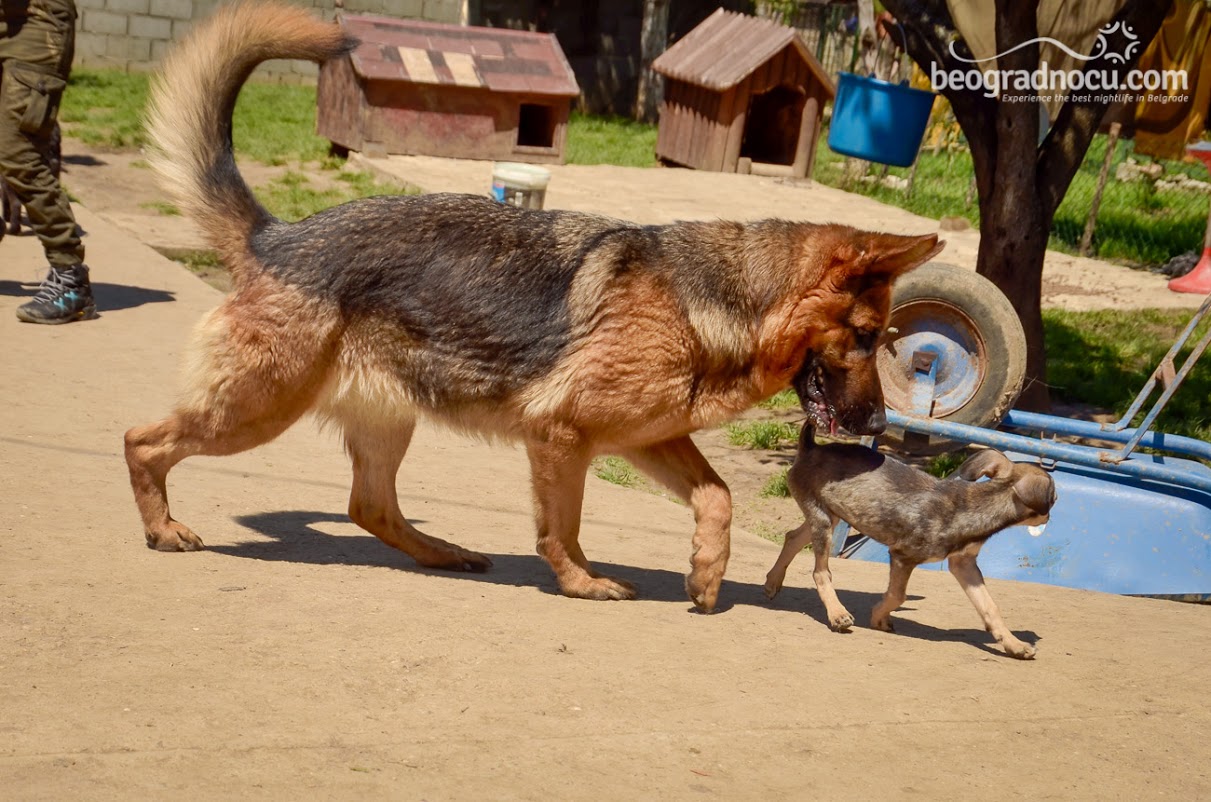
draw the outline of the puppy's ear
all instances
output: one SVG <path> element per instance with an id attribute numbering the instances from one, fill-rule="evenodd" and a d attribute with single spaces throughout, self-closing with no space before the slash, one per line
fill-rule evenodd
<path id="1" fill-rule="evenodd" d="M 961 478 L 967 481 L 975 481 L 982 477 L 987 477 L 993 479 L 1003 479 L 1008 478 L 1012 475 L 1013 463 L 1000 452 L 994 449 L 986 449 L 977 452 L 970 457 L 959 467 L 958 472 Z"/>
<path id="2" fill-rule="evenodd" d="M 1048 514 L 1056 499 L 1055 486 L 1052 477 L 1035 466 L 1020 466 L 1024 467 L 1035 467 L 1035 469 L 1021 472 L 1013 486 L 1013 493 L 1025 506 L 1040 514 Z"/>
<path id="3" fill-rule="evenodd" d="M 869 276 L 880 276 L 890 281 L 924 263 L 938 254 L 943 250 L 945 243 L 939 241 L 936 234 L 920 236 L 908 236 L 880 233 L 863 232 L 854 244 L 864 254 L 861 262 L 864 268 L 861 272 Z"/>

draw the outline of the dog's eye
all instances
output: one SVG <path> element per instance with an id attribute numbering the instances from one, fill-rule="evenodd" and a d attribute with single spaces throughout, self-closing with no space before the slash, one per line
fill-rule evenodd
<path id="1" fill-rule="evenodd" d="M 862 330 L 855 333 L 855 349 L 868 354 L 873 352 L 877 345 L 880 335 L 879 330 Z"/>

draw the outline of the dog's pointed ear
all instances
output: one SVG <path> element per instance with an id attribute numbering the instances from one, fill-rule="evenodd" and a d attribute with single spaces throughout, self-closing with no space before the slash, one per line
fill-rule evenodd
<path id="1" fill-rule="evenodd" d="M 864 255 L 864 274 L 883 276 L 890 280 L 919 266 L 940 253 L 945 246 L 945 241 L 939 241 L 936 234 L 920 236 L 905 236 L 892 234 L 867 232 L 862 242 L 856 243 Z"/>
<path id="2" fill-rule="evenodd" d="M 965 481 L 975 481 L 982 477 L 987 477 L 991 479 L 1002 479 L 1009 478 L 1012 474 L 1014 464 L 1002 453 L 994 449 L 986 449 L 977 452 L 967 459 L 958 469 L 959 476 Z"/>
<path id="3" fill-rule="evenodd" d="M 1055 503 L 1056 497 L 1054 480 L 1046 473 L 1034 466 L 1033 470 L 1023 471 L 1014 483 L 1013 488 L 1014 495 L 1028 508 L 1040 514 L 1047 514 Z"/>

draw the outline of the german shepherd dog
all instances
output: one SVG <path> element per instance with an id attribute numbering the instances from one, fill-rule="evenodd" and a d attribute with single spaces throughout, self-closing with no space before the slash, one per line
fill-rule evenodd
<path id="1" fill-rule="evenodd" d="M 238 91 L 257 63 L 273 58 L 324 60 L 345 55 L 357 45 L 335 26 L 285 4 L 249 2 L 223 8 L 173 52 L 154 88 L 148 120 L 153 164 L 184 210 L 198 222 L 232 274 L 235 289 L 199 326 L 185 391 L 169 418 L 126 432 L 125 455 L 149 547 L 169 551 L 202 549 L 202 539 L 170 515 L 165 482 L 170 468 L 189 455 L 230 455 L 273 440 L 308 411 L 341 430 L 354 469 L 348 515 L 357 524 L 426 567 L 484 572 L 490 558 L 417 531 L 397 506 L 396 475 L 419 416 L 490 439 L 521 440 L 531 462 L 538 553 L 550 564 L 565 595 L 593 599 L 633 599 L 633 586 L 594 572 L 577 542 L 584 484 L 591 457 L 604 453 L 620 454 L 690 503 L 697 521 L 686 591 L 699 610 L 713 610 L 730 551 L 731 494 L 688 437 L 793 384 L 815 426 L 873 434 L 886 426 L 874 349 L 888 317 L 891 281 L 939 252 L 937 236 L 899 236 L 777 220 L 641 226 L 583 213 L 518 209 L 480 197 L 449 195 L 370 198 L 332 208 L 290 225 L 261 208 L 237 171 L 231 148 L 231 115 Z"/>

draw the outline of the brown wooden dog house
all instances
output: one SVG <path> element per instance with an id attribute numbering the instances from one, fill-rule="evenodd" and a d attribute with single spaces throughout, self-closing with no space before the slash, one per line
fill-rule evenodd
<path id="1" fill-rule="evenodd" d="M 339 20 L 343 28 L 362 43 L 348 56 L 325 63 L 319 77 L 317 131 L 339 147 L 372 155 L 405 154 L 562 164 L 571 102 L 580 93 L 574 76 L 554 35 L 512 30 L 470 27 L 368 15 L 345 15 Z"/>
<path id="2" fill-rule="evenodd" d="M 768 20 L 718 9 L 653 62 L 652 68 L 665 78 L 656 149 L 658 157 L 667 162 L 698 169 L 728 172 L 756 172 L 802 178 L 810 174 L 825 102 L 834 98 L 836 89 L 825 71 L 793 29 Z"/>

